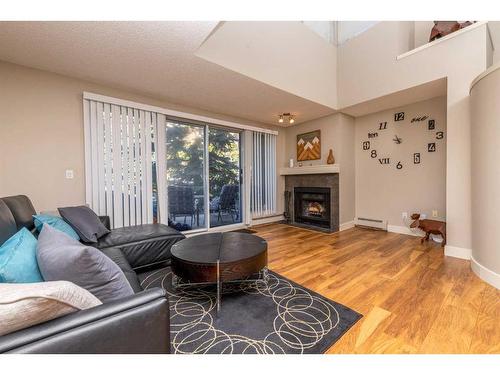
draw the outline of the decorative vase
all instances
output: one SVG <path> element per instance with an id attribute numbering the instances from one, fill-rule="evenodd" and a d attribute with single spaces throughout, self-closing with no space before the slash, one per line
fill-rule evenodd
<path id="1" fill-rule="evenodd" d="M 330 148 L 329 153 L 327 159 L 327 164 L 335 164 L 335 159 L 333 154 L 333 150 L 331 149 Z"/>

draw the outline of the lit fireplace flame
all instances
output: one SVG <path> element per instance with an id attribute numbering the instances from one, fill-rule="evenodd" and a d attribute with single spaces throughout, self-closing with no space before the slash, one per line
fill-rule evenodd
<path id="1" fill-rule="evenodd" d="M 312 216 L 322 216 L 322 215 L 325 211 L 324 207 L 318 202 L 309 202 L 306 209 L 306 214 Z"/>

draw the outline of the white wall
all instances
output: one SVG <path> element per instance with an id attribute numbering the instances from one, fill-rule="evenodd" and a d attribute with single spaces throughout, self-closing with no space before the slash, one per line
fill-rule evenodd
<path id="1" fill-rule="evenodd" d="M 500 221 L 500 171 L 499 167 L 500 153 L 500 64 L 489 69 L 489 74 L 480 79 L 471 89 L 471 106 L 473 126 L 473 130 L 471 134 L 472 148 L 472 252 L 473 270 L 482 278 L 500 288 L 500 237 L 498 233 L 498 225 Z"/>
<path id="2" fill-rule="evenodd" d="M 284 131 L 275 127 L 185 107 L 126 91 L 0 61 L 0 196 L 26 194 L 31 198 L 37 210 L 52 210 L 58 207 L 85 203 L 83 114 L 82 93 L 87 91 L 156 106 L 272 129 L 279 131 L 277 143 L 277 161 L 279 166 L 284 163 Z M 74 169 L 75 179 L 65 179 L 65 169 Z M 282 179 L 278 179 L 278 197 L 282 197 L 284 188 Z M 283 201 L 278 199 L 278 212 L 283 212 Z"/>
<path id="3" fill-rule="evenodd" d="M 438 210 L 438 219 L 445 220 L 446 208 L 446 98 L 442 97 L 355 118 L 355 133 L 356 217 L 387 220 L 389 225 L 406 226 L 410 223 L 409 219 L 405 221 L 402 218 L 402 212 L 413 213 L 424 213 L 431 219 L 432 210 Z M 394 122 L 395 112 L 405 112 L 405 117 L 403 121 Z M 427 145 L 432 142 L 436 144 L 436 152 L 427 152 Z M 411 123 L 412 118 L 428 116 L 428 120 Z M 420 164 L 414 164 L 413 157 L 414 153 L 420 153 Z M 435 130 L 428 130 L 428 122 L 431 119 L 435 121 Z M 444 138 L 440 140 L 436 139 L 436 131 L 444 131 Z M 389 158 L 391 163 L 383 165 L 378 161 L 383 158 Z M 387 122 L 387 129 L 379 130 L 380 122 Z M 396 144 L 393 140 L 396 135 L 402 139 L 402 144 Z M 366 140 L 370 142 L 370 148 L 364 151 L 363 144 Z M 377 137 L 369 138 L 367 133 L 377 133 Z M 371 158 L 372 151 L 377 152 L 377 157 Z M 398 161 L 402 166 L 401 170 L 396 168 Z"/>
<path id="4" fill-rule="evenodd" d="M 487 65 L 488 36 L 485 24 L 480 24 L 450 39 L 398 60 L 397 56 L 409 50 L 413 42 L 413 22 L 381 22 L 338 48 L 339 64 L 338 68 L 339 96 L 340 107 L 345 107 L 366 101 L 427 82 L 447 77 L 447 145 L 447 193 L 446 212 L 448 236 L 448 244 L 452 246 L 471 249 L 471 156 L 470 135 L 471 129 L 469 105 L 469 86 L 474 77 L 483 71 Z"/>
<path id="5" fill-rule="evenodd" d="M 328 153 L 332 148 L 336 163 L 340 165 L 339 188 L 339 213 L 340 224 L 351 222 L 354 218 L 355 213 L 354 198 L 354 193 L 355 189 L 354 182 L 354 119 L 350 116 L 339 113 L 315 120 L 286 128 L 286 133 L 285 162 L 292 158 L 297 163 L 296 147 L 297 135 L 316 130 L 321 130 L 321 159 L 303 162 L 304 165 L 313 165 L 326 164 Z"/>
<path id="6" fill-rule="evenodd" d="M 416 48 L 425 44 L 429 43 L 429 39 L 434 23 L 433 21 L 415 21 L 414 24 L 414 44 L 413 48 Z"/>

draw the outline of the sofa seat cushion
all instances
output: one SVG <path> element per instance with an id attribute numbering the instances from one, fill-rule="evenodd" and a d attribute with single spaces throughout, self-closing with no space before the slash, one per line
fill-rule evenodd
<path id="1" fill-rule="evenodd" d="M 123 272 L 133 291 L 137 293 L 143 290 L 139 282 L 137 275 L 133 270 L 129 263 L 123 254 L 123 252 L 118 248 L 106 248 L 101 250 L 104 254 L 116 263 Z"/>
<path id="2" fill-rule="evenodd" d="M 173 244 L 185 238 L 183 234 L 174 229 L 162 224 L 146 224 L 144 225 L 132 226 L 114 229 L 108 234 L 99 239 L 98 243 L 94 245 L 101 250 L 112 247 L 117 247 L 122 251 L 132 268 L 136 268 L 148 266 L 161 263 L 169 260 L 171 256 L 170 249 Z"/>

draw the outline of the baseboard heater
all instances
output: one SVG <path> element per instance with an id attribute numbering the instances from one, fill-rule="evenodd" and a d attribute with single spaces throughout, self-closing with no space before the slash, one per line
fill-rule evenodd
<path id="1" fill-rule="evenodd" d="M 355 224 L 355 225 L 360 227 L 378 230 L 382 230 L 387 231 L 387 220 L 374 219 L 366 218 L 357 218 Z"/>

